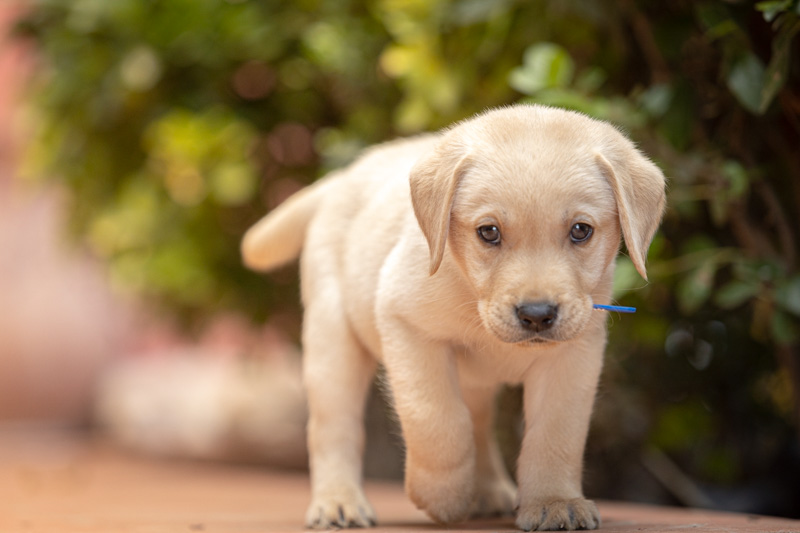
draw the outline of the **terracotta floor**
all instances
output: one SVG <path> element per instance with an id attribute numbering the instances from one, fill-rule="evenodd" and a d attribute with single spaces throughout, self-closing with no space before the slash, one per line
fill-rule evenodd
<path id="1" fill-rule="evenodd" d="M 54 432 L 0 431 L 0 533 L 87 533 L 134 532 L 138 533 L 207 532 L 260 532 L 302 531 L 301 521 L 308 498 L 308 482 L 303 474 L 265 470 L 260 468 L 198 463 L 161 461 L 132 457 L 110 447 Z M 696 532 L 800 532 L 800 521 L 602 502 L 603 532 L 691 531 Z M 515 531 L 510 520 L 476 522 L 447 529 L 436 526 L 410 504 L 398 484 L 370 483 L 367 489 L 382 525 L 372 531 Z"/>

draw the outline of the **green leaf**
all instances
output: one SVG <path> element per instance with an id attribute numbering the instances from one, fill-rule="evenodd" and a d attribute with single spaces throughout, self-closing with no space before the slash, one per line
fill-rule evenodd
<path id="1" fill-rule="evenodd" d="M 715 241 L 710 236 L 703 233 L 698 233 L 686 238 L 684 241 L 680 251 L 682 255 L 686 255 L 704 251 L 707 252 L 716 251 L 717 245 Z"/>
<path id="2" fill-rule="evenodd" d="M 591 67 L 582 72 L 576 79 L 575 84 L 575 88 L 583 93 L 590 94 L 598 90 L 606 81 L 608 77 L 607 73 L 602 68 L 594 66 L 596 67 Z"/>
<path id="3" fill-rule="evenodd" d="M 736 199 L 740 198 L 748 191 L 750 180 L 750 176 L 744 166 L 738 162 L 733 160 L 727 160 L 722 167 L 722 173 L 728 183 L 727 195 L 731 198 Z"/>
<path id="4" fill-rule="evenodd" d="M 749 111 L 754 114 L 761 114 L 761 108 L 762 94 L 765 83 L 765 69 L 763 64 L 759 58 L 750 51 L 740 59 L 733 67 L 728 75 L 727 82 L 728 87 L 742 105 Z"/>
<path id="5" fill-rule="evenodd" d="M 613 286 L 613 297 L 616 299 L 628 291 L 642 286 L 642 281 L 631 260 L 627 257 L 622 255 L 617 258 Z"/>
<path id="6" fill-rule="evenodd" d="M 650 87 L 639 96 L 639 103 L 650 116 L 655 117 L 661 117 L 669 110 L 673 95 L 673 90 L 671 86 L 667 84 L 658 84 Z"/>
<path id="7" fill-rule="evenodd" d="M 560 46 L 553 43 L 538 43 L 528 48 L 524 55 L 523 65 L 512 70 L 509 77 L 509 82 L 512 87 L 521 93 L 531 95 L 548 88 L 560 88 L 567 87 L 573 79 L 575 68 L 574 63 L 568 52 Z"/>
<path id="8" fill-rule="evenodd" d="M 724 225 L 728 220 L 732 208 L 734 208 L 738 205 L 737 201 L 749 190 L 750 176 L 746 169 L 739 162 L 732 160 L 728 160 L 721 167 L 720 177 L 722 178 L 722 183 L 720 183 L 720 188 L 709 200 L 709 205 L 713 221 L 718 226 Z"/>
<path id="9" fill-rule="evenodd" d="M 221 205 L 232 206 L 240 205 L 250 200 L 256 192 L 257 182 L 255 168 L 248 162 L 240 161 L 226 161 L 214 168 L 210 176 L 210 185 L 212 194 Z"/>
<path id="10" fill-rule="evenodd" d="M 698 402 L 687 401 L 683 403 L 665 406 L 658 417 L 650 437 L 653 444 L 667 451 L 677 451 L 688 450 L 696 446 L 697 442 L 707 438 L 714 434 L 714 421 L 707 408 Z"/>
<path id="11" fill-rule="evenodd" d="M 717 263 L 713 261 L 706 261 L 679 282 L 677 289 L 678 304 L 682 311 L 686 315 L 691 315 L 700 309 L 706 302 L 711 294 L 715 274 L 718 267 Z"/>
<path id="12" fill-rule="evenodd" d="M 791 7 L 793 0 L 770 0 L 757 3 L 755 8 L 763 13 L 764 18 L 767 22 L 771 22 L 782 13 L 786 11 Z"/>
<path id="13" fill-rule="evenodd" d="M 759 106 L 759 112 L 763 114 L 786 83 L 789 71 L 792 40 L 800 29 L 800 17 L 794 14 L 787 14 L 772 44 L 772 56 L 766 70 Z"/>
<path id="14" fill-rule="evenodd" d="M 760 284 L 736 280 L 725 285 L 716 292 L 714 296 L 714 301 L 717 306 L 726 310 L 730 310 L 740 306 L 755 296 L 760 292 L 761 288 Z"/>
<path id="15" fill-rule="evenodd" d="M 782 308 L 800 317 L 800 276 L 796 276 L 790 280 L 785 284 L 778 286 L 776 292 L 776 301 Z"/>
<path id="16" fill-rule="evenodd" d="M 732 36 L 742 32 L 731 13 L 729 8 L 721 2 L 697 2 L 696 12 L 699 20 L 705 28 L 705 36 L 711 41 Z"/>
<path id="17" fill-rule="evenodd" d="M 138 46 L 127 54 L 123 59 L 119 67 L 121 80 L 124 85 L 131 90 L 136 91 L 146 91 L 154 87 L 161 77 L 163 68 L 161 61 L 155 50 L 146 46 Z"/>
<path id="18" fill-rule="evenodd" d="M 784 313 L 776 311 L 772 317 L 771 324 L 771 330 L 774 340 L 780 344 L 792 344 L 798 339 L 798 329 L 796 321 L 794 320 L 788 315 Z"/>
<path id="19" fill-rule="evenodd" d="M 717 482 L 729 484 L 733 483 L 741 473 L 741 460 L 731 448 L 713 448 L 706 451 L 703 455 L 701 467 L 706 476 Z"/>
<path id="20" fill-rule="evenodd" d="M 696 124 L 694 118 L 696 107 L 695 99 L 696 91 L 685 82 L 672 86 L 668 107 L 659 121 L 659 128 L 663 134 L 676 149 L 683 150 L 687 148 L 692 138 L 692 131 Z"/>

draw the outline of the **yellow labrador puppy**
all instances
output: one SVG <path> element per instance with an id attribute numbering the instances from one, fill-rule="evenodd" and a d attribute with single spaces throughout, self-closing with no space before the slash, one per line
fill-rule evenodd
<path id="1" fill-rule="evenodd" d="M 595 505 L 581 494 L 582 457 L 606 341 L 605 315 L 592 307 L 610 301 L 615 258 L 622 234 L 634 265 L 644 277 L 646 252 L 662 216 L 665 201 L 663 173 L 615 128 L 577 113 L 539 106 L 516 106 L 490 111 L 436 134 L 376 146 L 351 165 L 296 194 L 246 232 L 241 248 L 247 266 L 267 271 L 300 256 L 304 315 L 304 377 L 310 412 L 308 429 L 312 490 L 306 525 L 318 528 L 374 525 L 375 515 L 362 490 L 363 407 L 378 361 L 384 366 L 406 445 L 405 489 L 413 502 L 440 523 L 458 522 L 472 516 L 514 513 L 520 529 L 596 529 L 601 522 Z M 492 432 L 493 397 L 500 383 L 524 384 L 525 429 L 517 474 L 518 490 L 504 469 Z"/>

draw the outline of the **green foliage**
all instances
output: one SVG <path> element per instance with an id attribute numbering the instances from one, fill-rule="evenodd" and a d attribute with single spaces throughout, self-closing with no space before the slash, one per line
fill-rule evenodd
<path id="1" fill-rule="evenodd" d="M 427 0 L 298 0 L 35 0 L 18 29 L 39 47 L 43 64 L 32 95 L 39 117 L 29 172 L 64 183 L 71 192 L 73 231 L 110 264 L 115 280 L 159 300 L 189 319 L 224 306 L 243 310 L 258 320 L 291 307 L 297 299 L 293 275 L 255 276 L 239 266 L 238 241 L 245 229 L 289 192 L 353 158 L 362 147 L 394 136 L 438 128 L 491 106 L 524 100 L 574 109 L 619 124 L 670 177 L 668 215 L 649 255 L 649 284 L 640 279 L 627 258 L 619 258 L 614 297 L 640 308 L 638 315 L 613 320 L 608 384 L 642 400 L 650 432 L 642 437 L 636 411 L 617 406 L 634 421 L 619 420 L 616 445 L 631 442 L 663 448 L 698 478 L 734 480 L 756 467 L 764 442 L 788 436 L 800 410 L 800 272 L 798 266 L 800 103 L 798 44 L 800 5 L 797 0 L 750 2 L 647 2 Z M 747 436 L 756 431 L 770 435 L 756 442 Z"/>
<path id="2" fill-rule="evenodd" d="M 526 49 L 523 59 L 523 65 L 512 70 L 509 77 L 509 83 L 513 88 L 522 93 L 532 95 L 546 89 L 555 89 L 568 87 L 571 83 L 574 75 L 574 62 L 565 49 L 553 43 L 538 43 Z"/>
<path id="3" fill-rule="evenodd" d="M 386 93 L 390 91 L 371 66 L 386 38 L 381 26 L 354 4 L 328 2 L 225 2 L 221 0 L 35 1 L 28 15 L 19 23 L 18 33 L 35 39 L 44 62 L 36 83 L 37 141 L 28 157 L 28 174 L 62 180 L 73 192 L 72 223 L 74 234 L 83 236 L 96 254 L 108 261 L 113 278 L 119 285 L 154 297 L 189 319 L 219 307 L 233 307 L 261 317 L 271 312 L 270 298 L 256 298 L 253 290 L 294 300 L 287 291 L 239 266 L 237 238 L 280 195 L 270 187 L 289 181 L 307 182 L 315 177 L 320 158 L 341 160 L 353 157 L 352 139 L 360 139 L 357 147 L 389 135 Z M 314 132 L 327 131 L 320 153 L 314 151 Z M 317 10 L 330 14 L 320 23 Z"/>

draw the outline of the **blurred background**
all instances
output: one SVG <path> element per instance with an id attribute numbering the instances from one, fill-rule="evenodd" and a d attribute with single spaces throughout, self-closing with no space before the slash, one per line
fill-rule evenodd
<path id="1" fill-rule="evenodd" d="M 249 225 L 299 188 L 353 159 L 364 146 L 392 138 L 437 129 L 492 106 L 532 101 L 574 109 L 619 125 L 669 176 L 669 211 L 649 253 L 649 283 L 640 279 L 624 254 L 619 260 L 614 296 L 640 310 L 633 316 L 610 315 L 610 344 L 587 453 L 585 490 L 590 497 L 654 502 L 800 517 L 800 224 L 800 5 L 797 0 L 762 1 L 420 0 L 5 0 L 0 9 L 0 120 L 0 428 L 47 424 L 90 429 L 100 426 L 132 448 L 168 455 L 254 461 L 302 468 L 304 410 L 298 370 L 299 300 L 295 267 L 262 277 L 240 266 L 238 240 Z M 377 393 L 371 405 L 368 474 L 395 478 L 402 472 L 397 434 Z M 499 429 L 511 466 L 519 435 L 519 390 L 501 394 Z"/>

